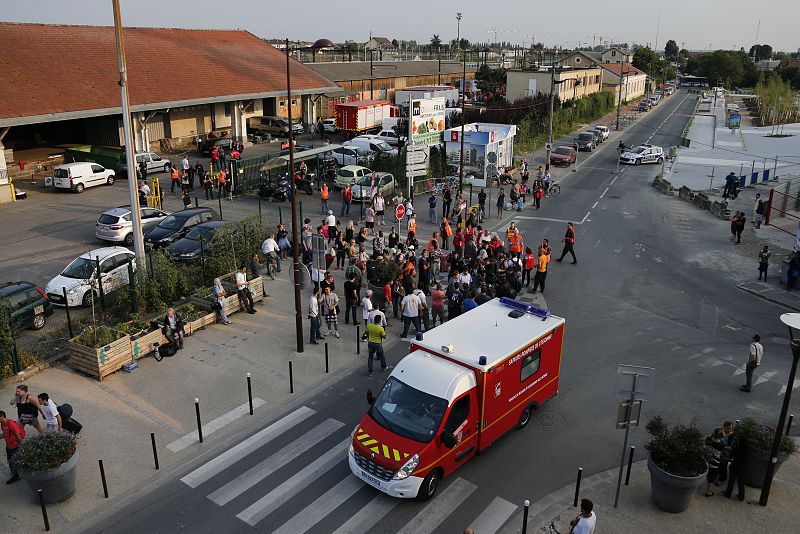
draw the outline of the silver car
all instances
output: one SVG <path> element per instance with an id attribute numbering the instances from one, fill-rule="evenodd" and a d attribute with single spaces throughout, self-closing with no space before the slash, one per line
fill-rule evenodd
<path id="1" fill-rule="evenodd" d="M 352 200 L 355 202 L 362 202 L 364 201 L 371 202 L 376 195 L 377 190 L 371 174 L 364 177 L 352 187 Z M 390 198 L 394 193 L 396 187 L 396 183 L 392 174 L 385 172 L 375 172 L 375 180 L 380 188 L 381 195 L 386 198 Z"/>
<path id="2" fill-rule="evenodd" d="M 141 162 L 146 163 L 148 173 L 155 172 L 171 172 L 171 162 L 167 159 L 163 159 L 159 154 L 152 152 L 135 152 L 136 167 L 135 171 L 138 171 L 138 167 Z M 123 175 L 127 174 L 127 160 L 123 160 L 120 165 L 120 173 Z"/>
<path id="3" fill-rule="evenodd" d="M 96 223 L 96 238 L 106 241 L 115 242 L 121 242 L 128 246 L 133 246 L 133 226 L 130 206 L 123 206 L 108 210 L 99 217 Z M 169 213 L 158 209 L 147 207 L 141 207 L 142 233 L 144 234 L 151 228 L 159 224 Z"/>

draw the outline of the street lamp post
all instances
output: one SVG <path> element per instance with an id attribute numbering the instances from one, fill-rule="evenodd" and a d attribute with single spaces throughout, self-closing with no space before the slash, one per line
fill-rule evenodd
<path id="1" fill-rule="evenodd" d="M 460 49 L 460 22 L 462 18 L 462 14 L 461 12 L 457 12 L 457 33 L 456 50 Z"/>
<path id="2" fill-rule="evenodd" d="M 789 327 L 792 355 L 793 359 L 781 410 L 778 423 L 776 429 L 769 462 L 767 465 L 766 473 L 759 501 L 760 506 L 766 506 L 768 502 L 770 490 L 776 467 L 779 448 L 784 435 L 786 421 L 799 360 L 800 360 L 800 339 L 793 338 L 793 330 L 800 329 L 800 313 L 787 313 L 781 315 L 780 320 Z"/>

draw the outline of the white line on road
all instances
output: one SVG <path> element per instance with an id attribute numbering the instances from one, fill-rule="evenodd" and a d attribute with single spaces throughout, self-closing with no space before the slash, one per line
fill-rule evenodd
<path id="1" fill-rule="evenodd" d="M 618 174 L 617 177 L 616 175 L 610 183 L 610 186 L 614 186 L 613 185 L 619 176 Z"/>
<path id="2" fill-rule="evenodd" d="M 595 207 L 598 205 L 599 201 L 596 201 L 593 205 L 591 209 L 597 208 Z"/>
<path id="3" fill-rule="evenodd" d="M 331 513 L 359 490 L 367 485 L 352 474 L 348 474 L 345 478 L 273 532 L 273 534 L 303 534 Z"/>
<path id="4" fill-rule="evenodd" d="M 313 409 L 303 406 L 257 433 L 183 477 L 181 481 L 191 487 L 195 488 L 232 465 L 240 459 L 269 442 L 305 419 L 316 413 Z"/>
<path id="5" fill-rule="evenodd" d="M 462 478 L 456 478 L 449 486 L 427 505 L 398 532 L 398 534 L 429 534 L 435 531 L 444 520 L 477 489 L 477 486 Z"/>
<path id="6" fill-rule="evenodd" d="M 539 217 L 531 216 L 526 216 L 516 215 L 513 219 L 528 220 L 538 220 L 554 222 L 562 223 L 566 224 L 573 221 L 569 220 L 552 218 Z M 573 222 L 573 224 L 583 224 L 580 222 Z"/>
<path id="7" fill-rule="evenodd" d="M 499 497 L 495 497 L 488 507 L 474 520 L 471 526 L 474 532 L 485 534 L 494 534 L 501 528 L 516 510 L 518 506 Z"/>
<path id="8" fill-rule="evenodd" d="M 351 442 L 350 436 L 336 445 L 273 490 L 235 516 L 253 527 L 299 493 L 310 484 L 319 478 L 337 464 L 344 461 L 347 448 Z"/>
<path id="9" fill-rule="evenodd" d="M 604 191 L 600 196 L 599 198 L 604 198 L 605 194 L 609 191 L 609 187 L 606 187 Z"/>
<path id="10" fill-rule="evenodd" d="M 221 506 L 226 504 L 263 480 L 302 454 L 308 451 L 311 446 L 317 444 L 343 426 L 342 422 L 332 419 L 327 420 L 301 436 L 272 455 L 208 495 L 209 499 Z"/>
<path id="11" fill-rule="evenodd" d="M 335 531 L 333 534 L 362 534 L 368 532 L 396 507 L 400 499 L 394 498 L 382 493 L 380 493 Z"/>
<path id="12" fill-rule="evenodd" d="M 246 414 L 249 414 L 249 404 L 245 403 L 202 426 L 202 433 L 204 437 L 213 433 Z M 177 453 L 196 442 L 198 438 L 197 431 L 189 433 L 167 445 L 167 448 L 174 453 Z M 254 409 L 264 405 L 267 402 L 259 398 L 253 398 L 253 405 Z"/>
<path id="13" fill-rule="evenodd" d="M 588 218 L 591 212 L 590 210 L 583 218 L 580 222 L 579 224 L 582 224 L 587 221 Z"/>

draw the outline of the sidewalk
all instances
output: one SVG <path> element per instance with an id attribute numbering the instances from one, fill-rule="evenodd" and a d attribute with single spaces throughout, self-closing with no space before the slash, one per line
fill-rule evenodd
<path id="1" fill-rule="evenodd" d="M 746 502 L 739 502 L 736 498 L 728 499 L 721 494 L 725 487 L 713 487 L 714 497 L 704 498 L 705 483 L 696 493 L 688 509 L 684 513 L 674 514 L 662 511 L 650 499 L 650 477 L 645 460 L 635 462 L 632 467 L 630 485 L 621 487 L 618 508 L 613 507 L 619 468 L 613 469 L 582 478 L 579 498 L 592 499 L 597 517 L 596 533 L 632 534 L 659 533 L 702 534 L 720 532 L 732 533 L 759 532 L 796 532 L 796 504 L 800 498 L 800 460 L 794 457 L 781 466 L 773 482 L 767 507 L 758 505 L 761 489 L 746 487 Z M 558 516 L 555 525 L 560 533 L 569 532 L 569 522 L 579 514 L 579 508 L 572 507 L 575 489 L 574 482 L 532 504 L 529 510 L 527 532 L 531 534 L 546 532 L 551 521 Z M 517 534 L 521 532 L 522 513 L 518 513 L 502 530 L 502 534 Z"/>

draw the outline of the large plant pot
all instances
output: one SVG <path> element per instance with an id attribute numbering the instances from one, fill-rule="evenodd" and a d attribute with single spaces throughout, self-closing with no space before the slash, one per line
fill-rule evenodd
<path id="1" fill-rule="evenodd" d="M 697 488 L 705 481 L 707 472 L 695 477 L 683 477 L 670 474 L 658 467 L 648 458 L 648 467 L 651 477 L 651 498 L 656 505 L 663 510 L 672 513 L 680 513 L 687 509 Z"/>
<path id="2" fill-rule="evenodd" d="M 746 462 L 744 476 L 745 484 L 752 487 L 761 488 L 765 478 L 766 470 L 770 460 L 770 452 L 750 447 L 748 450 L 748 456 Z M 775 468 L 775 474 L 777 474 L 778 470 L 782 463 L 788 459 L 789 454 L 785 453 L 778 453 L 777 462 Z"/>
<path id="3" fill-rule="evenodd" d="M 41 488 L 45 504 L 61 502 L 71 497 L 75 493 L 76 468 L 80 453 L 76 450 L 71 458 L 65 463 L 54 469 L 44 472 L 29 475 L 21 474 L 21 477 L 38 501 L 38 490 Z"/>

